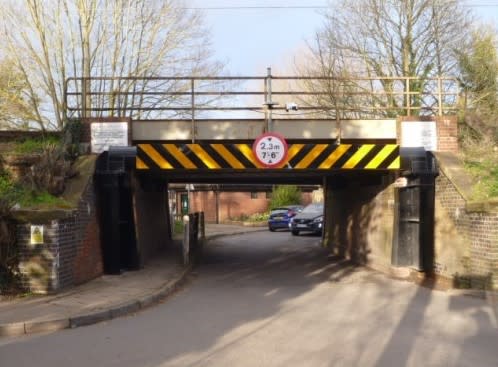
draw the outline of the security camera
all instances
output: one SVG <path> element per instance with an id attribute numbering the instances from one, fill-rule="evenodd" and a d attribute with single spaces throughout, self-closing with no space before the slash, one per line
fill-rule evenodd
<path id="1" fill-rule="evenodd" d="M 285 108 L 287 112 L 292 111 L 298 111 L 298 105 L 296 103 L 292 102 L 288 103 L 286 103 L 286 107 Z"/>

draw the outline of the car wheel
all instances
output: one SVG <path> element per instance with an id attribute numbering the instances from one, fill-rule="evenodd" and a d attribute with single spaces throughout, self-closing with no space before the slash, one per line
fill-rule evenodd
<path id="1" fill-rule="evenodd" d="M 299 235 L 299 231 L 297 230 L 292 230 L 291 233 L 292 231 L 292 235 L 296 236 Z"/>
<path id="2" fill-rule="evenodd" d="M 269 230 L 272 232 L 276 231 L 275 230 L 273 227 L 269 226 Z"/>

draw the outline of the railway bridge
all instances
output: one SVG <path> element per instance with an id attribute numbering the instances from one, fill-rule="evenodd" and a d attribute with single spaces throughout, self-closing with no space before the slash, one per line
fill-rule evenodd
<path id="1" fill-rule="evenodd" d="M 113 78 L 109 77 L 71 78 L 66 81 L 65 102 L 68 115 L 83 120 L 83 144 L 92 153 L 99 154 L 96 170 L 102 240 L 109 253 L 104 255 L 104 264 L 110 273 L 127 266 L 141 266 L 158 250 L 171 242 L 171 213 L 168 204 L 168 187 L 174 184 L 234 184 L 269 185 L 282 184 L 319 185 L 323 187 L 326 207 L 322 243 L 335 254 L 387 271 L 399 267 L 429 274 L 451 275 L 460 268 L 436 254 L 438 230 L 435 224 L 435 200 L 439 153 L 458 151 L 455 110 L 458 96 L 457 83 L 451 78 L 441 77 L 421 80 L 409 77 L 336 79 L 327 77 L 273 76 L 270 69 L 265 77 L 201 77 Z M 125 248 L 129 256 L 115 255 Z"/>

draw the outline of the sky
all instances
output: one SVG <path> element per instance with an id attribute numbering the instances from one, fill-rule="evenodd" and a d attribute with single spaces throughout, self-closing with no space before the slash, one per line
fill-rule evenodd
<path id="1" fill-rule="evenodd" d="M 265 76 L 267 67 L 272 67 L 273 72 L 284 72 L 284 65 L 291 65 L 294 52 L 305 46 L 305 40 L 311 38 L 324 19 L 320 13 L 327 4 L 327 0 L 188 0 L 193 7 L 208 8 L 225 7 L 264 6 L 269 7 L 274 6 L 282 8 L 268 9 L 208 9 L 202 10 L 205 14 L 207 26 L 210 28 L 216 57 L 227 64 L 227 69 L 230 75 L 251 76 Z M 319 6 L 323 9 L 303 8 L 284 8 L 291 6 Z"/>
<path id="2" fill-rule="evenodd" d="M 325 0 L 186 0 L 189 6 L 199 8 L 204 12 L 206 24 L 210 28 L 215 56 L 226 64 L 226 70 L 228 75 L 249 76 L 265 76 L 267 67 L 271 67 L 273 74 L 288 75 L 293 74 L 290 68 L 293 64 L 294 55 L 304 48 L 306 44 L 306 40 L 310 40 L 323 22 L 323 13 L 329 1 Z M 498 0 L 466 0 L 465 4 L 473 9 L 480 18 L 487 22 L 493 23 L 498 26 Z M 251 9 L 246 7 L 268 7 L 265 9 Z"/>

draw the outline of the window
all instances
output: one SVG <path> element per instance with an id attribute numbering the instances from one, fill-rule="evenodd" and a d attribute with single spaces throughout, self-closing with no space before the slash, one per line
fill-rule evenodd
<path id="1" fill-rule="evenodd" d="M 265 198 L 267 199 L 271 199 L 272 197 L 272 193 L 271 191 L 267 191 L 266 193 L 265 191 Z"/>
<path id="2" fill-rule="evenodd" d="M 251 199 L 257 199 L 258 197 L 258 192 L 251 192 Z"/>

